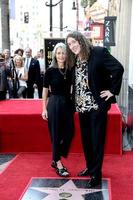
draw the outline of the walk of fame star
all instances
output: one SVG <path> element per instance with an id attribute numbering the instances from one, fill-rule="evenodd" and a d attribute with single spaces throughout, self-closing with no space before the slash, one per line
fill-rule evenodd
<path id="1" fill-rule="evenodd" d="M 86 186 L 87 184 L 87 180 L 71 179 L 43 179 L 42 182 L 39 178 L 40 182 L 40 184 L 34 181 L 33 182 L 30 186 L 28 190 L 23 197 L 22 200 L 32 200 L 30 199 L 37 200 L 76 200 L 74 199 L 83 200 L 90 200 L 94 199 L 99 200 L 109 200 L 109 197 L 107 183 L 104 183 L 102 187 L 92 189 L 88 189 Z M 81 181 L 81 186 L 80 184 Z"/>

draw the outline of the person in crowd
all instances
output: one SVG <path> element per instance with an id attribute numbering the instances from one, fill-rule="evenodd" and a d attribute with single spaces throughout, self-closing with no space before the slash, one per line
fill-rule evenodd
<path id="1" fill-rule="evenodd" d="M 41 55 L 40 51 L 37 51 L 36 55 L 34 57 L 35 59 L 39 59 L 41 56 Z"/>
<path id="2" fill-rule="evenodd" d="M 45 72 L 45 68 L 44 55 L 43 49 L 40 49 L 39 53 L 40 51 L 40 57 L 36 59 L 38 59 L 38 62 L 39 60 L 41 74 L 44 74 Z"/>
<path id="3" fill-rule="evenodd" d="M 109 51 L 104 47 L 93 47 L 84 35 L 78 31 L 74 31 L 69 33 L 66 38 L 67 52 L 67 62 L 69 66 L 73 66 L 73 98 L 75 109 L 79 114 L 81 133 L 82 142 L 85 158 L 86 164 L 86 168 L 77 175 L 82 176 L 89 175 L 88 187 L 91 188 L 101 184 L 102 174 L 102 166 L 104 154 L 104 147 L 106 134 L 107 116 L 107 112 L 110 108 L 112 103 L 116 102 L 115 95 L 118 95 L 120 91 L 122 80 L 122 76 L 124 71 L 123 67 L 119 61 L 109 53 Z"/>
<path id="4" fill-rule="evenodd" d="M 23 57 L 24 50 L 20 48 L 19 47 L 16 51 L 15 49 L 14 55 L 21 55 L 19 56 Z"/>
<path id="5" fill-rule="evenodd" d="M 5 57 L 6 67 L 10 70 L 11 76 L 8 77 L 8 86 L 9 98 L 15 98 L 14 89 L 14 84 L 13 86 L 14 82 L 14 69 L 13 60 L 11 56 L 10 51 L 9 49 L 5 49 L 4 48 L 3 53 Z"/>
<path id="6" fill-rule="evenodd" d="M 40 55 L 39 58 L 36 59 L 39 61 L 40 67 L 40 71 L 41 75 L 40 75 L 41 77 L 40 80 L 41 78 L 40 83 L 40 89 L 39 87 L 40 91 L 40 94 L 42 94 L 43 86 L 44 75 L 45 71 L 45 67 L 44 54 L 43 49 L 40 49 L 39 54 Z M 42 98 L 42 96 L 39 97 Z"/>
<path id="7" fill-rule="evenodd" d="M 25 54 L 26 56 L 24 60 L 24 66 L 26 71 L 28 71 L 27 89 L 27 98 L 33 98 L 34 96 L 34 90 L 37 89 L 38 89 L 38 94 L 39 98 L 41 98 L 40 89 L 39 90 L 40 86 L 40 67 L 39 62 L 38 60 L 33 58 L 32 55 L 32 51 L 29 47 L 25 49 Z"/>
<path id="8" fill-rule="evenodd" d="M 22 56 L 18 55 L 17 54 L 14 58 L 14 62 L 17 76 L 18 82 L 17 97 L 20 98 L 26 98 L 27 81 L 26 83 L 27 79 L 28 81 L 28 73 L 24 67 L 23 63 L 23 59 Z"/>
<path id="9" fill-rule="evenodd" d="M 10 76 L 11 76 L 10 71 L 7 67 L 6 65 L 5 56 L 4 54 L 0 53 L 0 100 L 5 100 L 6 98 L 7 89 L 8 81 L 7 77 Z"/>
<path id="10" fill-rule="evenodd" d="M 43 95 L 43 109 L 42 116 L 44 120 L 48 120 L 48 125 L 51 138 L 52 146 L 52 162 L 51 166 L 56 169 L 56 173 L 60 176 L 65 177 L 70 175 L 66 167 L 62 164 L 61 157 L 67 157 L 69 150 L 71 141 L 73 136 L 74 130 L 73 116 L 73 112 L 71 108 L 70 98 L 71 88 L 71 72 L 66 64 L 66 47 L 64 43 L 59 43 L 55 45 L 53 52 L 53 59 L 51 65 L 51 67 L 47 68 L 47 69 L 44 76 Z M 49 91 L 50 89 L 50 94 L 48 95 Z"/>

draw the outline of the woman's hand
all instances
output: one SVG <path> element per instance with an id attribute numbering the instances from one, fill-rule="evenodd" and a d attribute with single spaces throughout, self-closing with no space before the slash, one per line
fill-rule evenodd
<path id="1" fill-rule="evenodd" d="M 101 91 L 100 96 L 101 98 L 105 98 L 105 102 L 106 101 L 111 97 L 114 95 L 108 90 L 103 90 L 105 91 Z"/>
<path id="2" fill-rule="evenodd" d="M 48 115 L 47 110 L 44 110 L 42 113 L 42 117 L 45 121 L 46 120 L 48 119 Z"/>

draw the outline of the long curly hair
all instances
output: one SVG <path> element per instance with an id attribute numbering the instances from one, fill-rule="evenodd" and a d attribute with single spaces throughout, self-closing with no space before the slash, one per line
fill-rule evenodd
<path id="1" fill-rule="evenodd" d="M 66 43 L 67 59 L 67 64 L 71 67 L 73 67 L 75 64 L 75 60 L 76 56 L 70 49 L 67 42 L 70 37 L 75 39 L 75 40 L 79 42 L 81 50 L 80 54 L 83 60 L 88 60 L 90 55 L 90 52 L 93 47 L 92 45 L 83 34 L 78 31 L 72 31 L 74 32 L 70 32 L 67 36 L 66 39 Z"/>

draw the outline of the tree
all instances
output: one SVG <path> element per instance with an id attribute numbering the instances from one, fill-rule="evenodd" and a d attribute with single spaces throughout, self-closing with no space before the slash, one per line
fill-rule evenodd
<path id="1" fill-rule="evenodd" d="M 81 0 L 81 3 L 80 3 L 83 8 L 86 8 L 89 4 L 89 0 Z"/>
<path id="2" fill-rule="evenodd" d="M 9 24 L 9 4 L 8 0 L 0 0 L 0 17 L 1 15 L 0 20 L 0 32 L 1 30 L 0 39 L 0 49 L 2 49 L 2 50 L 6 48 L 7 50 L 7 48 L 10 49 L 10 39 Z"/>
<path id="3" fill-rule="evenodd" d="M 90 4 L 89 2 L 90 7 L 98 0 L 90 0 Z"/>
<path id="4" fill-rule="evenodd" d="M 81 5 L 84 9 L 85 8 L 89 5 L 90 5 L 90 7 L 98 0 L 81 0 Z"/>

